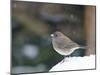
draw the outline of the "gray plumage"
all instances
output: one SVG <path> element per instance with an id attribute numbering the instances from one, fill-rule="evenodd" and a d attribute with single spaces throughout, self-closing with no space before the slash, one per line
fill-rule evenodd
<path id="1" fill-rule="evenodd" d="M 77 49 L 81 48 L 80 45 L 79 45 L 66 36 L 62 33 L 58 31 L 54 32 L 52 35 L 51 33 L 53 47 L 55 51 L 62 55 L 66 55 L 64 56 L 69 55 L 72 53 Z"/>

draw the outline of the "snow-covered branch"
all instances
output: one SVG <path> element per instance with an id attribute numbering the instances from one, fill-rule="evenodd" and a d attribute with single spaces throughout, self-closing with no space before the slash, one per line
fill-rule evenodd
<path id="1" fill-rule="evenodd" d="M 91 56 L 77 57 L 67 57 L 60 62 L 56 65 L 53 67 L 51 67 L 53 68 L 49 70 L 52 71 L 59 71 L 70 70 L 74 70 L 87 69 L 95 69 L 95 55 L 89 55 Z"/>

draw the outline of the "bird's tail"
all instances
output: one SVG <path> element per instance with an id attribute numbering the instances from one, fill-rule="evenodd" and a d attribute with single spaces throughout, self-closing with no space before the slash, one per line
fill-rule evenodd
<path id="1" fill-rule="evenodd" d="M 86 46 L 80 46 L 80 49 L 86 49 Z"/>

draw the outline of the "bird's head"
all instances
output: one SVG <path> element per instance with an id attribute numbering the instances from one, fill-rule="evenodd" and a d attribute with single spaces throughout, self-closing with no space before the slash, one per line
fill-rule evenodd
<path id="1" fill-rule="evenodd" d="M 51 35 L 52 38 L 61 38 L 65 36 L 64 34 L 58 31 L 57 31 L 52 34 Z"/>

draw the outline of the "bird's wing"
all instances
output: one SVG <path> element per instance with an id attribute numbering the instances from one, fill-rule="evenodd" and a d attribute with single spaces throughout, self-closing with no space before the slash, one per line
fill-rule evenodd
<path id="1" fill-rule="evenodd" d="M 67 49 L 65 48 L 69 49 L 80 46 L 76 43 L 70 40 L 71 41 L 66 41 L 65 39 L 61 39 L 62 42 L 59 42 L 58 44 L 58 48 L 63 49 Z"/>

